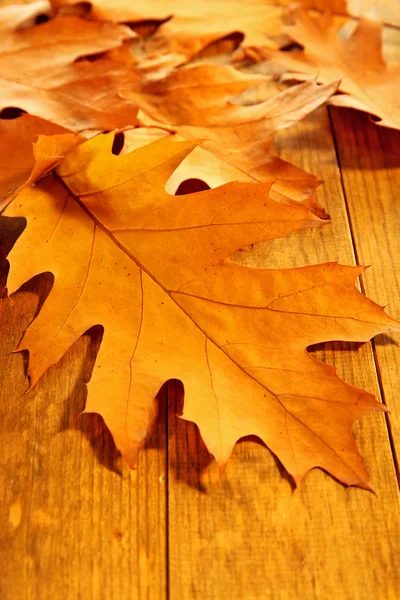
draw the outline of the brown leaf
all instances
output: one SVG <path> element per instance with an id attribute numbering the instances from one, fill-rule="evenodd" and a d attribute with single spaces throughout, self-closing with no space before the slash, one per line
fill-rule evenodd
<path id="1" fill-rule="evenodd" d="M 12 106 L 20 108 L 33 115 L 41 117 L 59 125 L 75 131 L 86 129 L 109 129 L 136 124 L 136 109 L 131 102 L 118 97 L 118 88 L 122 84 L 138 78 L 120 62 L 101 58 L 93 62 L 84 61 L 74 62 L 82 57 L 101 53 L 121 45 L 124 40 L 132 39 L 134 35 L 126 26 L 82 20 L 72 15 L 52 20 L 35 27 L 0 36 L 0 82 L 2 90 L 0 109 Z"/>
<path id="2" fill-rule="evenodd" d="M 221 465 L 225 464 L 237 439 L 248 434 L 257 434 L 280 459 L 297 483 L 312 467 L 322 467 L 346 484 L 368 487 L 368 477 L 351 432 L 354 420 L 368 412 L 385 410 L 370 394 L 341 382 L 333 368 L 314 359 L 305 350 L 308 345 L 331 340 L 365 340 L 378 333 L 398 328 L 398 324 L 356 290 L 354 280 L 363 269 L 332 264 L 284 270 L 257 269 L 241 266 L 228 259 L 235 250 L 252 242 L 282 237 L 302 228 L 319 226 L 322 222 L 304 206 L 279 204 L 269 198 L 269 184 L 234 183 L 191 195 L 171 196 L 164 190 L 168 178 L 196 144 L 192 142 L 172 142 L 168 137 L 126 155 L 112 155 L 113 133 L 92 138 L 67 155 L 54 176 L 50 174 L 31 189 L 25 189 L 7 209 L 6 216 L 27 217 L 27 227 L 10 254 L 9 292 L 15 291 L 26 280 L 44 271 L 54 273 L 54 286 L 39 315 L 26 332 L 19 349 L 30 350 L 29 375 L 33 386 L 52 364 L 56 363 L 75 340 L 93 325 L 102 324 L 105 331 L 89 387 L 86 411 L 102 414 L 126 460 L 132 465 L 154 417 L 154 398 L 166 379 L 179 378 L 185 387 L 185 418 L 197 422 L 207 447 Z"/>
<path id="3" fill-rule="evenodd" d="M 333 96 L 330 100 L 331 104 L 359 109 L 372 114 L 380 119 L 379 125 L 400 129 L 400 101 L 398 91 L 400 84 L 400 62 L 386 64 L 382 57 L 382 43 L 381 36 L 382 26 L 379 22 L 362 19 L 348 41 L 339 39 L 330 15 L 312 17 L 303 11 L 295 11 L 296 24 L 284 29 L 293 39 L 304 47 L 304 51 L 297 53 L 288 53 L 272 52 L 267 49 L 260 50 L 260 55 L 277 65 L 284 66 L 296 80 L 304 80 L 311 76 L 318 76 L 318 81 L 326 83 L 338 78 L 341 80 L 339 89 L 346 94 Z"/>
<path id="4" fill-rule="evenodd" d="M 189 2 L 158 0 L 132 2 L 128 0 L 93 0 L 90 4 L 91 8 L 90 16 L 99 19 L 135 24 L 146 22 L 158 22 L 159 26 L 154 34 L 148 40 L 146 45 L 149 52 L 180 54 L 188 60 L 192 59 L 209 45 L 219 40 L 235 34 L 245 38 L 246 45 L 265 45 L 272 48 L 278 47 L 276 43 L 267 36 L 276 35 L 279 31 L 283 9 L 271 2 L 260 0 L 215 0 L 211 2 L 204 0 L 193 0 Z M 53 0 L 52 5 L 58 8 L 77 4 L 77 0 Z"/>
<path id="5" fill-rule="evenodd" d="M 268 81 L 265 77 L 241 73 L 229 65 L 200 65 L 175 71 L 164 79 L 150 82 L 142 81 L 120 91 L 123 95 L 131 99 L 140 107 L 139 120 L 145 125 L 165 126 L 187 139 L 204 139 L 203 147 L 229 166 L 241 171 L 255 181 L 276 181 L 275 191 L 296 201 L 303 201 L 310 196 L 320 183 L 315 177 L 277 158 L 270 155 L 270 148 L 278 130 L 297 122 L 328 99 L 337 89 L 336 82 L 325 86 L 319 86 L 313 81 L 286 90 L 277 95 L 257 104 L 248 106 L 240 104 L 242 98 L 240 94 Z M 317 206 L 312 198 L 310 202 Z M 240 176 L 234 178 L 242 180 Z"/>

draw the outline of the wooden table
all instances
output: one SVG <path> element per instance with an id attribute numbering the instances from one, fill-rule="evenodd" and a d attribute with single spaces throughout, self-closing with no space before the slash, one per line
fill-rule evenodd
<path id="1" fill-rule="evenodd" d="M 377 414 L 363 418 L 355 427 L 356 438 L 371 474 L 375 494 L 353 488 L 346 489 L 321 470 L 312 471 L 297 491 L 271 452 L 251 438 L 239 443 L 220 483 L 195 426 L 176 417 L 182 403 L 179 383 L 170 382 L 159 395 L 159 417 L 134 472 L 124 466 L 100 417 L 80 414 L 85 403 L 85 389 L 94 361 L 100 333 L 94 329 L 75 344 L 57 366 L 53 367 L 35 389 L 26 393 L 26 356 L 12 353 L 49 289 L 50 278 L 44 274 L 26 285 L 11 300 L 3 299 L 0 310 L 1 365 L 0 440 L 0 474 L 1 598 L 7 600 L 124 600 L 137 599 L 310 600 L 387 600 L 400 598 L 400 534 L 396 450 L 400 448 L 400 335 L 380 335 L 371 344 L 327 343 L 311 350 L 321 359 L 335 365 L 342 378 L 371 392 L 391 409 L 391 415 Z M 248 264 L 287 267 L 327 261 L 373 265 L 362 278 L 361 288 L 379 304 L 388 304 L 388 313 L 400 319 L 400 132 L 377 127 L 357 111 L 323 108 L 295 127 L 279 134 L 275 148 L 279 155 L 325 180 L 317 197 L 330 214 L 333 223 L 318 230 L 306 230 L 288 238 L 240 252 L 240 259 Z M 19 226 L 2 219 L 9 245 Z"/>

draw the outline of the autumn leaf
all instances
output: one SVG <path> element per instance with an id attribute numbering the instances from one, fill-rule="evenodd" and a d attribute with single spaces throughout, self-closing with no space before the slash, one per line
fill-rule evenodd
<path id="1" fill-rule="evenodd" d="M 110 129 L 136 124 L 136 108 L 132 103 L 119 97 L 118 91 L 121 84 L 136 80 L 137 76 L 120 62 L 114 61 L 107 57 L 91 62 L 81 58 L 119 47 L 126 40 L 134 39 L 135 35 L 126 26 L 84 20 L 74 16 L 66 16 L 51 20 L 38 26 L 21 30 L 0 32 L 0 81 L 1 89 L 0 110 L 9 107 L 17 107 L 29 113 L 71 130 L 78 131 L 86 129 Z"/>
<path id="2" fill-rule="evenodd" d="M 26 217 L 28 226 L 10 253 L 9 293 L 15 292 L 27 279 L 46 271 L 54 274 L 54 286 L 40 313 L 27 330 L 18 350 L 28 349 L 30 386 L 35 385 L 48 368 L 60 359 L 72 343 L 93 325 L 103 325 L 104 335 L 88 389 L 86 412 L 101 413 L 125 459 L 132 465 L 155 415 L 155 396 L 165 381 L 173 377 L 182 380 L 185 391 L 184 417 L 198 424 L 206 445 L 221 466 L 226 464 L 236 440 L 248 434 L 258 435 L 279 458 L 297 482 L 313 467 L 321 467 L 346 484 L 368 487 L 368 477 L 351 432 L 354 420 L 368 412 L 385 410 L 369 393 L 343 383 L 333 368 L 312 358 L 305 350 L 308 345 L 331 340 L 366 341 L 376 334 L 398 328 L 398 324 L 387 316 L 383 309 L 360 294 L 353 285 L 362 268 L 329 264 L 284 270 L 256 269 L 237 265 L 229 258 L 234 251 L 250 243 L 282 237 L 302 228 L 319 226 L 321 222 L 306 206 L 273 202 L 269 195 L 270 184 L 237 182 L 196 194 L 171 196 L 164 190 L 169 177 L 197 143 L 172 141 L 167 137 L 123 156 L 112 155 L 113 133 L 91 138 L 69 153 L 57 170 L 17 196 L 5 212 L 8 217 Z"/>
<path id="3" fill-rule="evenodd" d="M 198 65 L 175 71 L 165 78 L 157 81 L 139 81 L 131 86 L 122 88 L 121 93 L 140 107 L 138 118 L 143 125 L 165 127 L 187 139 L 204 139 L 203 148 L 217 157 L 218 161 L 226 163 L 226 168 L 214 168 L 216 173 L 223 171 L 227 174 L 234 168 L 256 181 L 275 181 L 274 190 L 297 201 L 309 199 L 320 182 L 317 178 L 269 154 L 272 143 L 278 131 L 297 122 L 328 99 L 337 89 L 336 82 L 321 87 L 312 81 L 286 90 L 275 96 L 253 105 L 241 105 L 241 94 L 266 83 L 268 79 L 262 76 L 242 73 L 228 65 Z M 310 198 L 310 202 L 317 211 L 316 201 Z M 213 187 L 212 181 L 207 180 L 208 184 Z M 243 179 L 239 176 L 232 179 Z"/>
<path id="4" fill-rule="evenodd" d="M 253 183 L 263 179 L 246 173 L 223 160 L 198 145 L 180 164 L 169 179 L 166 185 L 166 190 L 171 194 L 180 193 L 181 186 L 190 187 L 191 191 L 200 191 L 200 189 L 213 188 L 234 181 Z M 322 183 L 317 178 L 278 158 L 272 157 L 268 172 L 264 177 L 272 183 L 269 193 L 272 200 L 289 204 L 293 201 L 296 205 L 301 203 L 312 211 L 321 219 L 329 218 L 325 211 L 318 203 L 315 197 L 315 189 Z M 183 137 L 178 134 L 170 133 L 160 128 L 154 127 L 139 127 L 135 128 L 127 128 L 123 131 L 124 141 L 121 153 L 124 154 L 167 136 L 174 141 L 184 141 Z M 280 181 L 275 181 L 276 177 L 280 177 Z M 193 186 L 201 188 L 193 190 Z"/>
<path id="5" fill-rule="evenodd" d="M 244 38 L 246 44 L 267 46 L 273 48 L 279 47 L 268 35 L 279 35 L 279 29 L 283 12 L 282 8 L 264 0 L 228 0 L 215 0 L 211 2 L 204 0 L 191 0 L 191 2 L 184 2 L 161 0 L 152 0 L 137 2 L 126 0 L 93 0 L 90 4 L 90 14 L 92 18 L 140 25 L 144 22 L 158 22 L 158 28 L 146 42 L 147 52 L 181 55 L 183 61 L 192 59 L 208 46 L 224 38 L 234 35 Z M 59 8 L 78 4 L 77 0 L 52 0 L 53 7 Z"/>
<path id="6" fill-rule="evenodd" d="M 376 19 L 388 24 L 396 25 L 400 25 L 399 7 L 397 0 L 381 0 L 378 2 L 375 0 L 301 0 L 297 3 L 304 9 L 315 9 L 324 12 L 330 12 L 341 15 L 349 15 L 355 17 L 367 17 L 371 19 Z M 277 5 L 283 5 L 292 4 L 292 0 L 277 0 Z"/>
<path id="7" fill-rule="evenodd" d="M 36 163 L 34 152 L 33 143 L 37 141 L 38 134 L 45 136 L 53 136 L 57 134 L 69 134 L 68 130 L 28 114 L 23 114 L 19 118 L 7 119 L 0 119 L 0 145 L 2 158 L 0 168 L 0 208 L 9 195 L 29 180 L 32 182 L 55 164 L 52 160 L 43 170 L 43 164 Z M 31 171 L 34 167 L 37 175 Z"/>
<path id="8" fill-rule="evenodd" d="M 6 3 L 2 2 L 0 9 L 0 32 L 9 32 L 25 26 L 34 24 L 34 19 L 41 15 L 47 15 L 51 10 L 51 6 L 47 0 L 34 0 L 36 1 L 25 4 L 15 4 L 14 2 Z"/>
<path id="9" fill-rule="evenodd" d="M 296 24 L 283 28 L 293 39 L 304 47 L 304 51 L 296 53 L 271 52 L 267 49 L 259 50 L 260 56 L 272 63 L 286 68 L 298 80 L 304 80 L 311 76 L 317 76 L 320 82 L 329 82 L 335 79 L 341 79 L 339 90 L 346 93 L 329 98 L 330 104 L 355 108 L 375 115 L 379 119 L 378 125 L 400 129 L 400 103 L 398 91 L 400 83 L 400 62 L 386 64 L 382 57 L 381 23 L 362 19 L 348 41 L 339 39 L 331 17 L 327 15 L 310 17 L 305 11 L 294 11 Z"/>

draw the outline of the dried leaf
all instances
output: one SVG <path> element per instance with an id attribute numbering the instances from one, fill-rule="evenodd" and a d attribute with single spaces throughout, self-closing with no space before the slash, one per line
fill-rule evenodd
<path id="1" fill-rule="evenodd" d="M 233 181 L 249 182 L 262 181 L 261 177 L 248 174 L 224 161 L 202 147 L 198 146 L 185 158 L 173 173 L 166 184 L 166 191 L 171 194 L 175 194 L 182 184 L 195 181 L 206 184 L 206 187 L 214 188 Z M 268 173 L 264 179 L 273 183 L 270 189 L 270 196 L 273 200 L 289 204 L 293 202 L 302 204 L 311 210 L 321 219 L 327 219 L 328 215 L 315 199 L 314 192 L 321 182 L 316 178 L 288 163 L 275 157 L 271 157 Z M 156 127 L 139 127 L 123 131 L 125 138 L 122 153 L 126 153 L 167 136 L 173 141 L 184 141 L 183 137 L 178 134 L 169 133 Z M 280 181 L 275 180 L 280 177 Z"/>
<path id="2" fill-rule="evenodd" d="M 20 108 L 33 115 L 41 117 L 59 125 L 75 131 L 86 129 L 109 129 L 136 124 L 136 109 L 130 102 L 120 98 L 117 93 L 120 85 L 134 80 L 138 77 L 122 64 L 106 58 L 90 62 L 73 62 L 82 57 L 101 53 L 121 45 L 123 41 L 132 39 L 134 35 L 126 26 L 88 21 L 71 16 L 52 20 L 32 28 L 0 35 L 0 83 L 2 91 L 0 102 L 0 110 L 11 106 Z"/>
<path id="3" fill-rule="evenodd" d="M 340 39 L 329 15 L 312 17 L 303 11 L 295 11 L 296 24 L 284 29 L 293 39 L 304 47 L 304 51 L 297 53 L 289 53 L 271 52 L 267 49 L 260 50 L 260 55 L 277 65 L 285 67 L 296 80 L 305 80 L 309 77 L 318 76 L 318 81 L 326 83 L 341 78 L 339 90 L 346 93 L 332 97 L 330 103 L 339 106 L 345 106 L 358 109 L 372 114 L 380 119 L 379 125 L 400 129 L 400 101 L 398 91 L 400 83 L 400 62 L 386 64 L 382 57 L 382 42 L 381 38 L 382 26 L 379 22 L 362 19 L 348 41 Z"/>
<path id="4" fill-rule="evenodd" d="M 279 204 L 269 198 L 269 184 L 231 183 L 219 188 L 189 195 L 171 196 L 164 190 L 168 178 L 196 144 L 192 142 L 173 142 L 167 137 L 124 156 L 112 155 L 113 133 L 92 138 L 67 155 L 54 176 L 50 174 L 31 189 L 25 189 L 7 209 L 7 216 L 27 217 L 27 227 L 10 254 L 9 292 L 15 291 L 23 282 L 41 272 L 53 272 L 55 284 L 39 315 L 26 332 L 19 349 L 29 349 L 29 376 L 33 386 L 52 364 L 56 363 L 75 340 L 94 324 L 104 325 L 104 335 L 89 386 L 86 411 L 102 414 L 126 460 L 132 465 L 155 414 L 154 398 L 166 379 L 179 378 L 185 387 L 184 417 L 197 423 L 207 446 L 222 467 L 226 463 L 237 439 L 250 433 L 259 436 L 280 459 L 297 483 L 310 468 L 320 466 L 345 483 L 368 487 L 368 477 L 351 432 L 354 420 L 368 412 L 385 410 L 370 394 L 341 382 L 333 368 L 314 359 L 305 350 L 308 345 L 331 340 L 366 340 L 378 333 L 398 328 L 398 324 L 356 290 L 354 281 L 362 269 L 331 264 L 278 271 L 240 266 L 228 259 L 235 250 L 252 242 L 282 237 L 302 228 L 319 226 L 322 222 L 304 206 Z"/>
<path id="5" fill-rule="evenodd" d="M 47 136 L 52 136 L 56 134 L 69 134 L 68 130 L 28 114 L 23 114 L 17 119 L 0 119 L 0 150 L 2 158 L 0 168 L 0 209 L 9 195 L 28 181 L 31 183 L 56 164 L 53 159 L 48 160 L 44 166 L 44 156 L 40 162 L 40 157 L 34 156 L 33 143 L 37 141 L 38 135 Z M 60 135 L 60 141 L 65 138 Z"/>
<path id="6" fill-rule="evenodd" d="M 377 0 L 299 0 L 298 4 L 305 9 L 315 9 L 324 12 L 330 12 L 341 15 L 349 15 L 355 17 L 361 17 L 379 20 L 392 25 L 400 25 L 400 17 L 398 0 L 380 0 L 378 3 Z M 293 4 L 292 0 L 277 0 L 277 4 L 282 5 Z"/>
<path id="7" fill-rule="evenodd" d="M 272 143 L 278 130 L 297 122 L 328 99 L 337 89 L 336 82 L 325 86 L 319 86 L 313 81 L 285 90 L 278 95 L 258 104 L 248 106 L 240 104 L 240 94 L 266 81 L 265 77 L 241 73 L 229 65 L 200 65 L 175 71 L 163 80 L 137 83 L 129 89 L 123 88 L 120 92 L 140 107 L 139 120 L 145 125 L 165 126 L 171 130 L 177 132 L 185 139 L 204 139 L 203 147 L 219 159 L 257 181 L 276 181 L 275 190 L 294 200 L 303 201 L 310 196 L 320 183 L 315 177 L 269 154 Z"/>
<path id="8" fill-rule="evenodd" d="M 207 0 L 191 0 L 191 2 L 182 2 L 162 0 L 153 0 L 134 2 L 127 0 L 93 0 L 90 4 L 91 8 L 90 16 L 94 18 L 139 25 L 143 22 L 158 22 L 159 26 L 156 31 L 146 42 L 148 52 L 180 54 L 190 61 L 209 45 L 229 36 L 238 35 L 240 40 L 244 35 L 246 45 L 263 45 L 274 48 L 279 46 L 267 36 L 276 35 L 279 31 L 283 12 L 282 8 L 264 0 L 215 0 L 211 3 Z M 58 8 L 77 4 L 77 0 L 53 0 L 53 6 Z"/>
<path id="9" fill-rule="evenodd" d="M 33 20 L 40 15 L 47 15 L 51 10 L 50 3 L 46 0 L 37 0 L 26 4 L 16 4 L 12 3 L 4 5 L 3 1 L 0 10 L 0 32 L 8 32 L 19 28 L 25 26 L 33 24 Z"/>
<path id="10" fill-rule="evenodd" d="M 33 147 L 34 164 L 29 177 L 20 187 L 18 191 L 34 183 L 41 177 L 56 167 L 72 149 L 85 139 L 75 133 L 69 132 L 59 136 L 49 135 L 39 135 L 37 141 Z"/>

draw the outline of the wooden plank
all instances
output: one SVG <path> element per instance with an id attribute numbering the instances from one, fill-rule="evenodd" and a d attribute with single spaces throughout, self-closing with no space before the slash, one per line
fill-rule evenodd
<path id="1" fill-rule="evenodd" d="M 362 276 L 363 284 L 367 294 L 383 305 L 387 305 L 391 315 L 400 319 L 400 132 L 377 126 L 371 122 L 366 114 L 344 109 L 333 109 L 331 113 L 339 158 L 356 251 L 360 263 L 373 266 Z M 398 336 L 382 336 L 377 337 L 374 343 L 378 368 L 385 401 L 392 412 L 389 418 L 395 448 L 400 449 L 400 348 Z"/>
<path id="2" fill-rule="evenodd" d="M 202 480 L 199 472 L 210 462 L 195 426 L 171 415 L 169 429 L 169 517 L 170 595 L 172 599 L 214 599 L 225 598 L 241 600 L 305 598 L 336 599 L 395 598 L 400 589 L 398 493 L 394 467 L 384 415 L 365 416 L 355 427 L 355 435 L 370 472 L 376 495 L 354 488 L 346 489 L 320 470 L 314 470 L 294 493 L 287 477 L 268 450 L 250 440 L 239 443 L 220 483 L 216 482 L 212 464 Z M 299 233 L 286 240 L 260 245 L 251 252 L 243 251 L 241 261 L 256 266 L 288 267 L 331 260 L 352 264 L 354 259 L 344 200 L 327 111 L 323 108 L 299 125 L 279 134 L 277 148 L 281 156 L 310 171 L 326 181 L 318 197 L 333 218 L 332 225 Z M 371 345 L 328 344 L 315 352 L 318 357 L 336 366 L 340 375 L 347 381 L 380 396 Z M 183 398 L 178 386 L 171 384 L 169 390 L 170 403 L 178 410 Z"/>
<path id="3" fill-rule="evenodd" d="M 111 438 L 100 418 L 93 415 L 79 415 L 85 404 L 85 382 L 89 378 L 99 340 L 99 332 L 86 335 L 75 344 L 57 366 L 52 368 L 32 391 L 24 394 L 27 388 L 22 353 L 11 354 L 18 344 L 22 334 L 37 310 L 39 298 L 44 298 L 49 279 L 41 275 L 14 295 L 11 300 L 2 299 L 0 309 L 1 384 L 0 421 L 0 542 L 0 587 L 4 600 L 31 599 L 89 600 L 110 599 L 163 599 L 166 595 L 166 548 L 165 421 L 160 420 L 148 442 L 148 449 L 141 454 L 137 471 L 131 471 L 122 464 Z M 5 231 L 12 236 L 10 220 L 2 218 L 3 231 L 2 240 L 7 241 Z"/>

